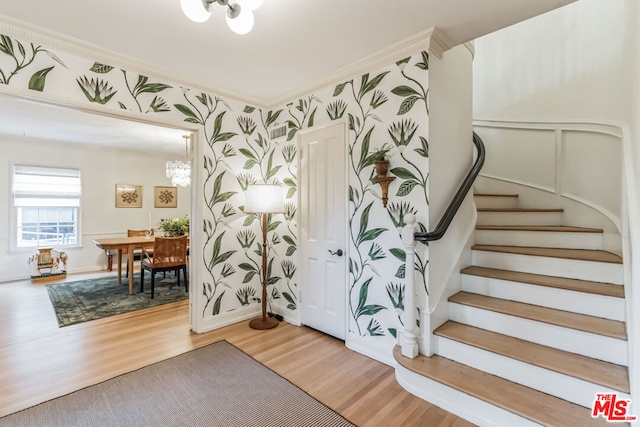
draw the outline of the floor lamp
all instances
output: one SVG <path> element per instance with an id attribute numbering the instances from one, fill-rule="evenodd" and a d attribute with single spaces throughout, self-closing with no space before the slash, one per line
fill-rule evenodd
<path id="1" fill-rule="evenodd" d="M 275 328 L 279 322 L 275 317 L 268 316 L 267 311 L 267 228 L 267 214 L 280 213 L 284 212 L 284 204 L 281 187 L 277 185 L 264 185 L 252 185 L 248 186 L 246 193 L 245 213 L 257 213 L 262 214 L 262 234 L 263 238 L 262 259 L 262 316 L 251 320 L 249 324 L 251 328 L 261 330 Z"/>

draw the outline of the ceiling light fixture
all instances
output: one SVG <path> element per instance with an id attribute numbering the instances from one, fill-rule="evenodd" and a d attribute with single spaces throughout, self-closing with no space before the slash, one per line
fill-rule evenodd
<path id="1" fill-rule="evenodd" d="M 167 178 L 170 178 L 173 186 L 180 186 L 185 187 L 189 185 L 191 180 L 190 173 L 189 150 L 188 143 L 191 135 L 184 135 L 186 149 L 185 152 L 185 161 L 176 160 L 174 161 L 168 161 L 166 164 L 166 174 Z"/>
<path id="2" fill-rule="evenodd" d="M 203 22 L 209 19 L 211 15 L 211 5 L 215 3 L 227 7 L 226 20 L 230 29 L 236 33 L 241 35 L 250 32 L 254 24 L 254 20 L 253 11 L 262 5 L 263 0 L 236 0 L 232 3 L 227 0 L 181 0 L 181 7 L 185 15 L 194 22 Z"/>

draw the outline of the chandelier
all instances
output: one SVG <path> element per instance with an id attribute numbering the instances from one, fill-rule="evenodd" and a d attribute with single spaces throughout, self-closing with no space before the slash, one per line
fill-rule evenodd
<path id="1" fill-rule="evenodd" d="M 184 135 L 185 143 L 185 161 L 178 160 L 172 161 L 168 161 L 166 164 L 166 174 L 167 178 L 170 178 L 173 186 L 180 186 L 185 187 L 189 185 L 191 180 L 190 174 L 191 170 L 189 160 L 189 149 L 188 143 L 191 135 Z"/>
<path id="2" fill-rule="evenodd" d="M 203 22 L 210 18 L 211 12 L 211 5 L 214 3 L 227 7 L 226 18 L 227 24 L 231 30 L 238 34 L 247 34 L 253 28 L 254 22 L 253 11 L 259 8 L 262 4 L 263 0 L 236 0 L 232 3 L 227 0 L 181 0 L 181 7 L 185 15 L 194 22 Z"/>

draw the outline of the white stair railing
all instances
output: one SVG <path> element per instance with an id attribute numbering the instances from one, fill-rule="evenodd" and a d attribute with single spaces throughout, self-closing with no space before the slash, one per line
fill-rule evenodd
<path id="1" fill-rule="evenodd" d="M 402 240 L 405 247 L 406 258 L 405 263 L 405 272 L 404 331 L 399 340 L 403 356 L 411 358 L 417 357 L 419 350 L 416 332 L 418 331 L 417 320 L 415 278 L 415 249 L 417 241 L 426 242 L 438 240 L 442 238 L 450 225 L 477 177 L 484 163 L 486 153 L 484 144 L 481 138 L 474 131 L 472 140 L 477 150 L 477 156 L 475 162 L 446 209 L 436 227 L 433 231 L 424 233 L 415 233 L 416 219 L 412 213 L 404 216 L 405 225 L 402 231 Z M 430 336 L 422 336 L 426 351 L 429 356 L 433 353 L 430 346 Z M 430 325 L 422 324 L 426 335 L 430 335 Z"/>
<path id="2" fill-rule="evenodd" d="M 414 238 L 416 219 L 413 214 L 406 214 L 404 218 L 405 225 L 402 231 L 402 240 L 405 247 L 406 258 L 405 263 L 405 286 L 404 309 L 404 331 L 400 345 L 404 357 L 414 358 L 418 356 L 416 299 L 415 290 L 415 252 L 416 242 Z"/>

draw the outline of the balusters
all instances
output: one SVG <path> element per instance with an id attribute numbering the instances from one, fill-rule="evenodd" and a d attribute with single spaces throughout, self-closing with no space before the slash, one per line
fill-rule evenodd
<path id="1" fill-rule="evenodd" d="M 415 286 L 415 268 L 414 263 L 416 242 L 414 238 L 416 219 L 414 214 L 406 214 L 404 218 L 405 225 L 402 231 L 402 240 L 405 247 L 406 256 L 405 275 L 404 327 L 404 332 L 400 343 L 403 356 L 411 358 L 415 358 L 418 354 L 416 315 Z"/>

